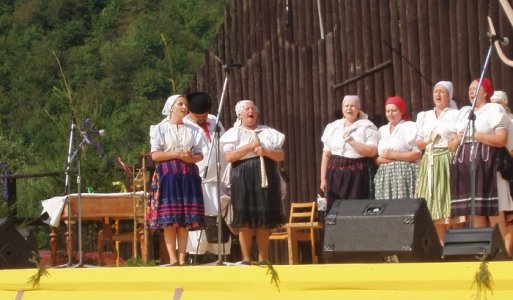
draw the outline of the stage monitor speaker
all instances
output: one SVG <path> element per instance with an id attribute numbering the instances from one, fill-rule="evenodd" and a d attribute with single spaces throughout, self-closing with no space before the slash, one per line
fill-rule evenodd
<path id="1" fill-rule="evenodd" d="M 37 245 L 35 244 L 35 240 L 27 231 L 22 232 L 28 236 L 25 239 L 20 232 L 15 227 L 7 218 L 2 218 L 0 221 L 0 269 L 23 268 L 32 268 L 36 265 L 28 260 L 33 256 L 33 252 L 37 252 Z"/>
<path id="2" fill-rule="evenodd" d="M 474 261 L 485 255 L 487 260 L 509 260 L 508 255 L 498 226 L 494 227 L 482 228 L 469 228 L 449 229 L 445 236 L 445 240 L 442 254 L 445 260 L 450 261 Z"/>
<path id="3" fill-rule="evenodd" d="M 425 261 L 440 261 L 442 249 L 429 212 L 424 199 L 392 199 L 388 200 L 336 200 L 326 216 L 325 233 L 323 251 L 326 262 L 380 262 Z"/>

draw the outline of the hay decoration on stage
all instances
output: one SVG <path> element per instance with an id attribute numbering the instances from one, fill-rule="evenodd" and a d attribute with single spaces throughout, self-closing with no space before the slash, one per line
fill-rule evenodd
<path id="1" fill-rule="evenodd" d="M 490 291 L 493 296 L 493 278 L 488 268 L 488 262 L 486 259 L 486 253 L 481 257 L 477 257 L 481 262 L 479 268 L 476 272 L 474 276 L 474 280 L 471 287 L 472 289 L 475 285 L 477 288 L 477 292 L 474 299 L 482 299 L 484 293 L 484 299 L 487 299 L 487 291 Z"/>
<path id="2" fill-rule="evenodd" d="M 271 274 L 271 278 L 270 283 L 275 285 L 279 292 L 280 290 L 279 284 L 280 282 L 279 276 L 276 270 L 273 266 L 269 261 L 262 261 L 260 262 L 253 262 L 250 264 L 255 265 L 261 267 L 266 267 L 268 268 L 266 274 L 267 275 Z"/>
<path id="3" fill-rule="evenodd" d="M 27 283 L 31 284 L 33 289 L 39 289 L 40 283 L 41 278 L 44 276 L 48 276 L 50 275 L 48 271 L 45 267 L 40 264 L 40 257 L 34 252 L 32 252 L 33 254 L 32 258 L 29 259 L 30 262 L 32 262 L 36 265 L 37 273 L 32 276 L 28 279 Z"/>

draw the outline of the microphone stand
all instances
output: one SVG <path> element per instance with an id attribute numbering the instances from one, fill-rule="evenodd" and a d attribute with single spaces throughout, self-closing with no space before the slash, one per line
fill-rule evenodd
<path id="1" fill-rule="evenodd" d="M 77 162 L 77 219 L 78 227 L 77 231 L 78 239 L 79 262 L 74 266 L 79 267 L 83 267 L 82 236 L 82 231 L 81 186 L 81 150 L 84 144 L 89 144 L 90 142 L 86 134 L 83 135 L 82 140 L 73 152 L 74 136 L 74 130 L 77 126 L 75 117 L 73 117 L 70 128 L 69 142 L 67 160 L 65 171 L 65 192 L 67 196 L 68 224 L 68 236 L 67 243 L 68 261 L 65 266 L 72 267 L 72 255 L 73 251 L 71 227 L 72 217 L 72 213 L 70 197 L 71 192 L 70 183 L 70 174 L 71 164 L 76 157 L 78 157 Z"/>
<path id="2" fill-rule="evenodd" d="M 78 238 L 78 242 L 79 262 L 74 266 L 80 267 L 84 266 L 83 262 L 82 243 L 82 220 L 81 211 L 82 213 L 81 204 L 81 149 L 84 144 L 88 143 L 88 139 L 85 135 L 82 140 L 73 153 L 70 157 L 67 169 L 69 169 L 70 164 L 76 156 L 78 157 L 77 162 L 77 219 L 78 233 L 77 231 Z M 69 199 L 69 193 L 68 195 L 68 219 L 70 219 L 72 214 L 70 207 L 71 205 Z M 73 251 L 69 251 L 70 254 Z"/>
<path id="3" fill-rule="evenodd" d="M 216 265 L 223 265 L 223 261 L 221 253 L 222 237 L 222 214 L 220 194 L 221 190 L 220 183 L 221 176 L 220 153 L 220 130 L 219 121 L 222 110 L 228 82 L 229 78 L 229 72 L 231 69 L 240 67 L 239 63 L 232 65 L 222 65 L 225 72 L 225 76 L 221 95 L 215 122 L 215 131 L 214 136 L 212 140 L 212 146 L 210 149 L 205 170 L 202 177 L 206 178 L 210 162 L 212 155 L 212 148 L 215 146 L 217 150 L 216 153 L 216 177 L 217 190 L 216 197 L 217 195 L 218 213 L 217 217 L 218 231 L 218 240 L 217 244 L 218 258 Z"/>
<path id="4" fill-rule="evenodd" d="M 67 226 L 68 236 L 66 243 L 67 252 L 68 256 L 68 261 L 66 266 L 71 266 L 72 262 L 72 250 L 71 227 L 71 205 L 69 197 L 70 193 L 70 169 L 72 158 L 72 150 L 74 139 L 74 130 L 76 126 L 76 120 L 74 116 L 73 116 L 70 127 L 69 140 L 68 148 L 67 161 L 65 171 L 65 188 L 64 192 L 66 196 L 66 202 L 68 213 L 68 219 L 67 217 L 68 222 Z"/>
<path id="5" fill-rule="evenodd" d="M 493 40 L 494 39 L 490 38 L 490 44 L 486 55 L 485 60 L 480 76 L 479 81 L 468 117 L 468 122 L 465 128 L 464 132 L 463 137 L 460 141 L 454 159 L 457 160 L 461 153 L 462 149 L 464 143 L 468 133 L 470 132 L 470 153 L 469 157 L 470 165 L 470 192 L 471 202 L 470 225 L 469 223 L 470 228 L 473 228 L 475 223 L 475 199 L 476 195 L 475 186 L 476 170 L 475 153 L 476 149 L 475 132 L 476 132 L 475 125 L 475 108 L 477 100 L 477 97 L 480 91 L 493 48 Z"/>

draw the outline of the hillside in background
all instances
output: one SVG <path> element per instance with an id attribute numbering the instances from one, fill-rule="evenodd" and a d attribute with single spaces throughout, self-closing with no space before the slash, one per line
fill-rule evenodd
<path id="1" fill-rule="evenodd" d="M 87 146 L 81 157 L 82 191 L 89 187 L 98 192 L 119 191 L 111 182 L 119 180 L 129 182 L 116 161 L 117 155 L 128 165 L 136 164 L 141 153 L 148 150 L 148 126 L 163 119 L 160 112 L 166 99 L 170 94 L 183 92 L 192 76 L 203 63 L 205 51 L 223 21 L 225 0 L 43 0 L 31 0 L 21 1 L 7 0 L 0 3 L 0 154 L 0 162 L 5 163 L 3 173 L 20 174 L 54 171 L 60 172 L 63 176 L 17 179 L 18 216 L 37 216 L 40 211 L 40 200 L 63 194 L 65 169 L 71 120 L 75 116 L 80 127 L 86 119 L 92 120 L 92 129 L 105 129 L 107 134 L 101 138 L 102 156 L 98 157 L 96 147 Z M 75 179 L 71 179 L 72 191 L 76 191 Z M 5 215 L 5 201 L 0 201 L 3 205 Z"/>

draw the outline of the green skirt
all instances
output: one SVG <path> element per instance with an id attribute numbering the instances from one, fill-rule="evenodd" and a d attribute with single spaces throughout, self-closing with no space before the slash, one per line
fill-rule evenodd
<path id="1" fill-rule="evenodd" d="M 445 220 L 451 217 L 451 203 L 450 180 L 450 167 L 452 156 L 451 152 L 448 149 L 441 148 L 431 151 L 427 148 L 422 160 L 420 166 L 417 184 L 416 197 L 425 199 L 433 220 Z"/>

